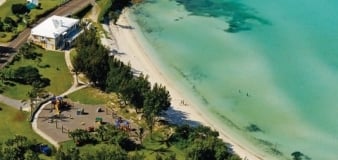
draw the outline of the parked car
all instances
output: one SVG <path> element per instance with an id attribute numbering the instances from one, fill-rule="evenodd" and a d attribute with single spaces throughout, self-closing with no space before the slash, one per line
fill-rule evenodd
<path id="1" fill-rule="evenodd" d="M 48 145 L 44 144 L 37 144 L 32 146 L 31 145 L 31 149 L 35 152 L 38 152 L 43 154 L 47 156 L 51 156 L 52 150 Z"/>

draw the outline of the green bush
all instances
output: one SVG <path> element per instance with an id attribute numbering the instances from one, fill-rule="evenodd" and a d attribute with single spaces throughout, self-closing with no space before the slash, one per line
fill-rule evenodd
<path id="1" fill-rule="evenodd" d="M 13 4 L 11 8 L 13 14 L 17 15 L 18 14 L 24 14 L 29 12 L 29 10 L 26 6 L 25 4 Z"/>

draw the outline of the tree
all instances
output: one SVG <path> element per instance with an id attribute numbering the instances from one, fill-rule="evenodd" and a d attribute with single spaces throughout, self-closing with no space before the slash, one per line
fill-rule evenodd
<path id="1" fill-rule="evenodd" d="M 23 23 L 27 24 L 25 25 L 28 26 L 32 23 L 32 20 L 28 14 L 25 14 L 22 18 Z"/>
<path id="2" fill-rule="evenodd" d="M 213 160 L 219 160 L 228 159 L 232 154 L 232 152 L 229 152 L 228 146 L 219 139 L 218 139 L 214 137 L 209 137 L 205 139 L 196 139 L 187 149 L 187 159 L 196 160 L 206 160 L 204 159 Z"/>
<path id="3" fill-rule="evenodd" d="M 168 155 L 163 159 L 166 160 L 178 160 L 176 158 L 176 154 L 174 153 L 172 153 Z"/>
<path id="4" fill-rule="evenodd" d="M 12 27 L 17 27 L 17 26 L 16 22 L 11 18 L 12 17 L 6 16 L 4 20 L 4 24 L 5 23 Z"/>
<path id="5" fill-rule="evenodd" d="M 95 148 L 96 149 L 89 153 L 85 153 L 80 157 L 83 159 L 100 160 L 128 160 L 128 157 L 126 152 L 118 146 L 114 145 L 103 144 Z"/>
<path id="6" fill-rule="evenodd" d="M 148 93 L 150 91 L 151 87 L 151 85 L 149 81 L 148 80 L 148 76 L 144 76 L 143 74 L 140 74 L 140 76 L 132 80 L 130 84 L 133 89 L 131 94 L 130 99 L 131 105 L 132 103 L 135 108 L 136 112 L 138 112 L 138 110 L 143 108 L 145 97 L 147 92 Z"/>
<path id="7" fill-rule="evenodd" d="M 13 14 L 17 15 L 18 14 L 24 14 L 29 12 L 29 10 L 26 6 L 25 4 L 13 4 L 11 8 Z"/>
<path id="8" fill-rule="evenodd" d="M 80 154 L 80 153 L 79 149 L 75 148 L 70 148 L 66 150 L 65 149 L 61 147 L 56 153 L 55 156 L 55 160 L 77 160 L 81 159 Z"/>
<path id="9" fill-rule="evenodd" d="M 112 11 L 119 12 L 120 12 L 126 7 L 130 6 L 131 4 L 131 0 L 114 0 L 113 3 L 114 4 L 110 7 L 112 7 Z"/>
<path id="10" fill-rule="evenodd" d="M 30 59 L 35 60 L 36 58 L 41 56 L 41 54 L 39 54 L 34 51 L 35 47 L 35 46 L 28 43 L 26 43 L 21 47 L 19 49 L 18 54 L 21 55 L 26 59 Z"/>
<path id="11" fill-rule="evenodd" d="M 69 159 L 74 160 L 79 160 L 80 158 L 80 152 L 78 148 L 73 148 L 68 151 L 69 155 Z"/>
<path id="12" fill-rule="evenodd" d="M 25 158 L 26 154 L 27 151 L 29 150 L 32 143 L 27 137 L 19 135 L 15 135 L 14 138 L 10 138 L 8 139 L 4 142 L 5 146 L 2 145 L 1 150 L 1 154 L 2 154 L 0 158 L 7 159 L 16 159 L 21 160 Z"/>
<path id="13" fill-rule="evenodd" d="M 1 20 L 1 17 L 0 19 L 0 31 L 4 31 L 3 26 L 4 28 L 4 24 Z"/>
<path id="14" fill-rule="evenodd" d="M 78 77 L 78 76 L 81 71 L 81 67 L 83 66 L 82 61 L 82 60 L 76 57 L 77 59 L 72 62 L 73 66 L 73 68 L 72 72 L 76 73 L 75 74 L 76 82 L 76 84 L 79 84 Z"/>
<path id="15" fill-rule="evenodd" d="M 25 153 L 24 157 L 26 157 L 23 159 L 28 160 L 40 160 L 40 159 L 37 153 L 30 150 L 29 150 Z"/>
<path id="16" fill-rule="evenodd" d="M 14 75 L 14 71 L 10 68 L 5 68 L 1 70 L 1 75 L 3 79 L 4 80 L 8 80 L 13 79 Z"/>
<path id="17" fill-rule="evenodd" d="M 120 92 L 124 90 L 126 88 L 122 85 L 129 84 L 124 82 L 129 82 L 133 77 L 133 75 L 131 71 L 131 67 L 130 64 L 126 65 L 124 63 L 114 57 L 109 60 L 109 71 L 107 76 L 106 85 L 106 91 L 109 92 Z"/>
<path id="18" fill-rule="evenodd" d="M 108 60 L 109 59 L 108 54 L 108 50 L 101 45 L 103 44 L 100 43 L 98 38 L 94 29 L 85 29 L 85 33 L 80 35 L 77 40 L 76 43 L 76 47 L 77 53 L 78 53 L 74 59 L 74 64 L 76 71 L 81 72 L 83 72 L 93 83 L 95 85 L 99 87 L 105 87 L 107 75 L 109 69 Z"/>
<path id="19" fill-rule="evenodd" d="M 209 127 L 203 126 L 192 127 L 188 125 L 183 125 L 181 126 L 177 126 L 175 131 L 172 136 L 171 141 L 178 144 L 179 148 L 186 149 L 186 159 L 197 160 L 201 159 L 220 160 L 226 159 L 237 160 L 241 160 L 238 156 L 234 154 L 230 144 L 224 142 L 218 138 L 219 134 L 217 131 L 212 131 Z"/>
<path id="20" fill-rule="evenodd" d="M 155 117 L 159 116 L 161 113 L 169 108 L 171 104 L 170 101 L 171 99 L 169 93 L 164 86 L 155 83 L 151 91 L 147 92 L 145 96 L 143 114 L 146 119 L 146 123 L 147 123 L 151 133 L 152 133 L 153 128 L 155 121 Z"/>
<path id="21" fill-rule="evenodd" d="M 145 160 L 146 158 L 144 154 L 142 152 L 142 154 L 137 151 L 135 153 L 130 155 L 128 159 L 131 160 Z"/>
<path id="22" fill-rule="evenodd" d="M 63 160 L 68 159 L 67 155 L 66 154 L 63 150 L 62 145 L 57 151 L 55 155 L 55 160 Z"/>
<path id="23" fill-rule="evenodd" d="M 31 84 L 35 81 L 39 81 L 41 76 L 39 73 L 38 69 L 34 68 L 36 67 L 28 66 L 24 66 L 26 67 L 20 67 L 14 71 L 13 77 L 14 75 L 14 80 L 20 83 L 25 84 Z"/>
<path id="24" fill-rule="evenodd" d="M 81 129 L 75 129 L 74 131 L 70 132 L 69 131 L 69 136 L 72 137 L 73 141 L 74 139 L 75 144 L 79 146 L 92 141 L 93 139 L 89 133 L 88 131 Z"/>
<path id="25" fill-rule="evenodd" d="M 99 141 L 105 141 L 105 140 L 107 129 L 104 125 L 101 125 L 95 130 L 97 138 Z"/>

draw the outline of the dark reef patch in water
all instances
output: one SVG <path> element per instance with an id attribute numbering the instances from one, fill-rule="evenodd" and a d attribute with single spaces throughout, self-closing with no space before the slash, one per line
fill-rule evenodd
<path id="1" fill-rule="evenodd" d="M 245 127 L 247 131 L 252 132 L 263 132 L 263 130 L 255 124 L 251 124 L 249 125 L 246 127 Z"/>
<path id="2" fill-rule="evenodd" d="M 175 0 L 179 5 L 183 5 L 187 11 L 191 12 L 191 15 L 210 17 L 221 18 L 229 24 L 229 28 L 224 30 L 225 31 L 231 33 L 235 33 L 250 30 L 257 24 L 267 25 L 271 23 L 267 20 L 258 16 L 258 13 L 254 9 L 247 6 L 239 2 L 229 0 L 224 2 L 216 2 L 213 0 Z"/>
<path id="3" fill-rule="evenodd" d="M 263 139 L 258 138 L 254 138 L 255 141 L 259 143 L 257 144 L 264 145 L 262 146 L 266 147 L 266 151 L 276 156 L 285 158 L 283 152 L 281 152 L 278 148 L 277 144 Z"/>
<path id="4" fill-rule="evenodd" d="M 215 110 L 212 110 L 212 112 L 218 116 L 220 118 L 221 118 L 222 121 L 225 125 L 226 123 L 228 127 L 230 127 L 234 128 L 238 130 L 242 130 L 241 128 L 228 118 L 224 115 Z"/>

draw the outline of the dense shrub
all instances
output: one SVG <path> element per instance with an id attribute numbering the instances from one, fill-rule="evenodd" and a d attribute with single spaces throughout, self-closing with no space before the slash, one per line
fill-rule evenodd
<path id="1" fill-rule="evenodd" d="M 11 26 L 12 27 L 17 27 L 17 23 L 10 17 L 6 16 L 4 20 L 4 24 L 5 22 L 6 24 Z"/>
<path id="2" fill-rule="evenodd" d="M 25 4 L 13 4 L 11 8 L 13 14 L 17 15 L 18 14 L 24 14 L 29 12 L 29 10 L 26 6 Z"/>

